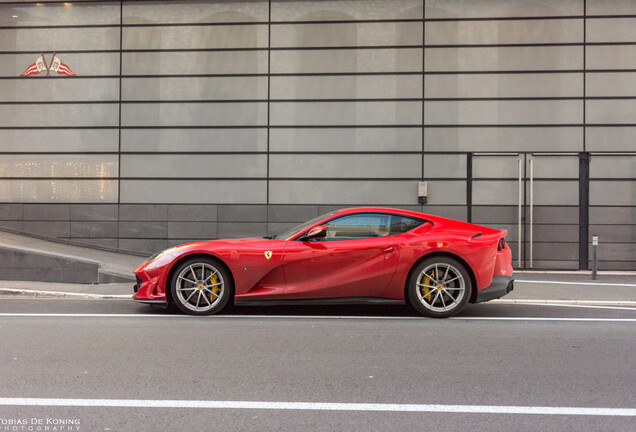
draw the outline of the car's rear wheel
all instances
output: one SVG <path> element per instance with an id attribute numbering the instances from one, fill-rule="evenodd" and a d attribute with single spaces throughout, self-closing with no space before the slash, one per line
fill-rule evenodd
<path id="1" fill-rule="evenodd" d="M 232 294 L 233 288 L 231 278 L 226 268 L 215 259 L 203 257 L 196 257 L 181 264 L 173 274 L 171 282 L 171 293 L 174 304 L 183 312 L 193 315 L 210 315 L 218 312 L 226 306 Z"/>
<path id="2" fill-rule="evenodd" d="M 426 316 L 438 318 L 443 318 L 455 315 L 461 311 L 470 298 L 472 287 L 470 276 L 464 265 L 457 260 L 446 256 L 436 256 L 425 259 L 419 263 L 411 274 L 408 283 L 408 292 L 410 303 L 417 311 Z"/>

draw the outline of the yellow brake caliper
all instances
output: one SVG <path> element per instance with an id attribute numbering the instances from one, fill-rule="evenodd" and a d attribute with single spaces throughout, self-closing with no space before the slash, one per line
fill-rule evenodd
<path id="1" fill-rule="evenodd" d="M 431 295 L 430 290 L 428 286 L 423 286 L 421 290 L 422 296 L 428 301 L 432 300 L 431 299 Z M 430 285 L 431 280 L 428 275 L 425 275 L 425 277 L 423 283 L 425 285 Z M 432 272 L 431 277 L 435 277 L 435 274 L 433 269 Z"/>
<path id="2" fill-rule="evenodd" d="M 212 285 L 219 283 L 219 279 L 218 274 L 215 274 L 211 276 L 209 284 Z M 215 296 L 218 296 L 221 290 L 221 285 L 217 285 L 212 287 L 211 288 L 212 294 L 213 292 Z M 214 297 L 211 293 L 210 296 L 210 300 L 213 302 L 217 298 L 219 297 Z"/>

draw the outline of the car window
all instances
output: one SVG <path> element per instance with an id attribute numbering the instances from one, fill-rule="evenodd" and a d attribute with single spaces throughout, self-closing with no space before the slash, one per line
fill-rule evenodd
<path id="1" fill-rule="evenodd" d="M 359 214 L 349 215 L 337 218 L 330 221 L 325 224 L 327 231 L 326 236 L 319 240 L 327 241 L 349 240 L 387 236 L 389 233 L 389 225 L 390 215 L 369 213 L 367 214 Z"/>
<path id="2" fill-rule="evenodd" d="M 423 220 L 413 219 L 408 217 L 392 215 L 391 217 L 390 234 L 391 235 L 401 234 L 411 230 L 425 222 Z"/>

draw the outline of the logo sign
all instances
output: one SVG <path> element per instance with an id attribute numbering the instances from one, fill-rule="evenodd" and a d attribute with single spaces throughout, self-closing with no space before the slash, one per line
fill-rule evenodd
<path id="1" fill-rule="evenodd" d="M 73 76 L 77 75 L 65 64 L 61 60 L 58 56 L 57 58 L 55 51 L 51 60 L 50 65 L 47 65 L 46 60 L 43 53 L 37 58 L 35 62 L 27 67 L 27 69 L 19 76 L 25 76 L 36 75 L 43 71 L 47 72 L 46 76 L 50 76 L 50 71 L 69 76 Z"/>
<path id="2" fill-rule="evenodd" d="M 269 260 L 272 256 L 272 251 L 265 251 L 264 254 L 265 258 Z"/>

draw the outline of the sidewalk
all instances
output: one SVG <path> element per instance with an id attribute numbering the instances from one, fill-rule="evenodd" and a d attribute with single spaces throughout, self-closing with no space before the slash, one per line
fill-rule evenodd
<path id="1" fill-rule="evenodd" d="M 520 272 L 515 274 L 515 289 L 501 300 L 520 300 L 586 302 L 611 302 L 617 304 L 623 302 L 636 302 L 636 272 L 617 274 L 613 272 L 605 272 L 599 273 L 597 280 L 592 280 L 590 274 Z M 133 291 L 133 283 L 97 284 L 70 284 L 39 282 L 9 281 L 0 281 L 0 297 L 7 296 L 63 297 L 72 298 L 131 298 Z"/>

